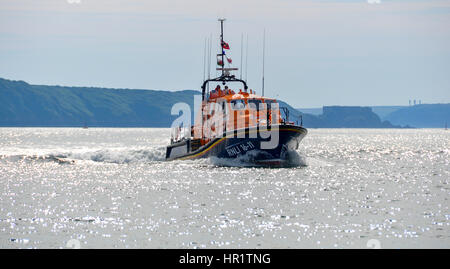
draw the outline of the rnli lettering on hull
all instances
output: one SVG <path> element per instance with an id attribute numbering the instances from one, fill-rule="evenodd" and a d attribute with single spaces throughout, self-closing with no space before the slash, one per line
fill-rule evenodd
<path id="1" fill-rule="evenodd" d="M 236 156 L 242 153 L 244 153 L 255 148 L 254 144 L 250 141 L 247 141 L 247 142 L 239 144 L 237 144 L 226 147 L 226 150 L 229 156 L 232 157 Z"/>

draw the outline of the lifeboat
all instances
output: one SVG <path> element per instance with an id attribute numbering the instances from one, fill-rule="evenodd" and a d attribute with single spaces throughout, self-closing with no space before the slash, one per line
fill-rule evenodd
<path id="1" fill-rule="evenodd" d="M 276 99 L 257 95 L 255 91 L 249 89 L 245 80 L 236 78 L 231 72 L 239 69 L 224 66 L 225 58 L 231 63 L 225 55 L 224 48 L 229 48 L 228 44 L 223 41 L 223 19 L 218 19 L 221 23 L 221 54 L 218 54 L 218 70 L 221 74 L 219 77 L 205 80 L 202 85 L 202 101 L 194 123 L 187 131 L 182 131 L 182 127 L 175 127 L 170 142 L 166 149 L 166 160 L 207 158 L 212 157 L 224 159 L 238 159 L 252 165 L 274 167 L 284 166 L 290 163 L 289 153 L 298 149 L 300 141 L 307 135 L 307 129 L 302 126 L 302 122 L 289 121 L 289 111 L 285 107 L 280 107 Z"/>

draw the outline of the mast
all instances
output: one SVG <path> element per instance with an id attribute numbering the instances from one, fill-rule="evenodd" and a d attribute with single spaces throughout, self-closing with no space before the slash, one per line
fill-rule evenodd
<path id="1" fill-rule="evenodd" d="M 218 20 L 221 24 L 220 45 L 222 50 L 220 54 L 217 54 L 217 57 L 221 56 L 220 57 L 222 64 L 217 63 L 222 67 L 216 69 L 216 71 L 221 71 L 221 76 L 214 78 L 210 78 L 208 74 L 208 79 L 203 82 L 202 89 L 202 100 L 205 101 L 205 96 L 207 88 L 209 92 L 209 82 L 221 82 L 225 85 L 228 82 L 239 82 L 243 83 L 245 91 L 248 89 L 247 83 L 242 78 L 238 79 L 233 75 L 230 75 L 229 71 L 236 71 L 240 68 L 229 67 L 225 68 L 224 65 L 225 56 L 224 45 L 226 45 L 226 49 L 229 49 L 229 44 L 224 42 L 223 33 L 223 22 L 227 19 L 223 18 L 219 18 Z M 248 50 L 248 34 L 247 36 L 247 52 Z M 231 59 L 226 58 L 228 62 L 231 63 Z M 211 45 L 208 49 L 211 50 Z M 212 39 L 210 37 L 210 42 Z"/>
<path id="2" fill-rule="evenodd" d="M 222 68 L 222 75 L 221 75 L 223 78 L 224 74 L 224 66 L 225 68 L 224 61 L 224 54 L 223 41 L 224 43 L 223 34 L 223 22 L 227 19 L 223 18 L 219 18 L 218 21 L 220 21 L 221 25 L 221 33 L 220 37 L 221 39 L 220 44 L 221 52 Z"/>
<path id="3" fill-rule="evenodd" d="M 203 58 L 204 56 L 203 61 L 203 80 L 205 80 L 206 72 L 206 67 L 207 51 L 207 38 L 205 38 L 204 47 L 204 49 L 203 54 L 204 52 Z"/>
<path id="4" fill-rule="evenodd" d="M 243 43 L 244 37 L 242 36 L 244 36 L 242 32 L 241 35 L 241 53 L 240 57 L 241 55 L 240 64 L 240 79 L 242 79 L 243 63 Z"/>
<path id="5" fill-rule="evenodd" d="M 245 59 L 246 63 L 245 64 L 245 80 L 248 80 L 247 74 L 248 66 L 248 35 L 247 33 L 246 40 L 247 40 L 246 43 L 246 51 L 245 56 L 246 54 Z"/>

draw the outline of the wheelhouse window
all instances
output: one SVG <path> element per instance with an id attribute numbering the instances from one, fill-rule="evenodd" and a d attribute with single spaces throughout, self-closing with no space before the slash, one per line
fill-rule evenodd
<path id="1" fill-rule="evenodd" d="M 270 110 L 272 108 L 272 104 L 276 104 L 278 103 L 274 100 L 270 100 L 266 99 L 265 101 L 264 99 L 264 104 L 265 102 L 267 106 L 267 110 Z"/>
<path id="2" fill-rule="evenodd" d="M 245 102 L 243 100 L 239 99 L 235 100 L 231 100 L 231 108 L 234 110 L 244 110 L 245 108 Z"/>
<path id="3" fill-rule="evenodd" d="M 259 111 L 260 107 L 260 105 L 262 102 L 261 100 L 255 99 L 248 99 L 247 102 L 249 106 L 250 109 L 254 109 L 258 111 Z"/>

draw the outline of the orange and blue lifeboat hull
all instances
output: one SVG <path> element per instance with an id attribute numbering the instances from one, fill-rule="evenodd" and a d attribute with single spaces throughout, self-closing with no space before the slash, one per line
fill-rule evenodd
<path id="1" fill-rule="evenodd" d="M 289 162 L 289 152 L 294 151 L 298 148 L 301 141 L 307 134 L 307 129 L 300 126 L 292 125 L 273 125 L 268 127 L 264 126 L 263 128 L 257 127 L 240 129 L 224 133 L 222 137 L 213 138 L 207 144 L 200 146 L 195 145 L 195 140 L 188 139 L 171 145 L 167 147 L 166 156 L 166 160 L 207 158 L 212 157 L 222 159 L 239 159 L 251 165 L 264 166 L 282 166 Z"/>

